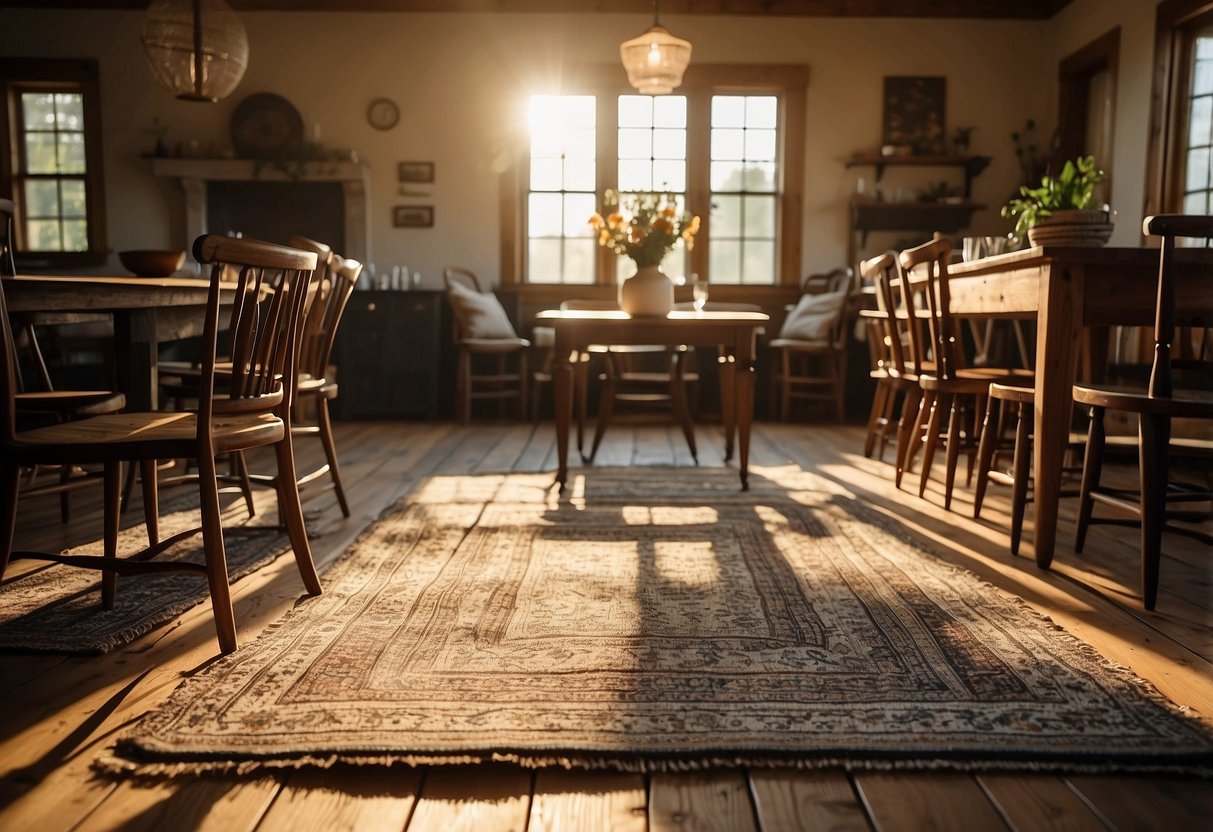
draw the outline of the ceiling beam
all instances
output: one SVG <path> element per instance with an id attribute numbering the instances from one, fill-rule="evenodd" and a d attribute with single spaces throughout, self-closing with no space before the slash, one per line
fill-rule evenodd
<path id="1" fill-rule="evenodd" d="M 661 12 L 671 14 L 829 17 L 912 17 L 937 18 L 1048 19 L 1072 0 L 665 0 L 661 5 Z M 653 6 L 650 0 L 228 0 L 235 9 L 250 11 L 450 12 L 591 13 L 651 13 Z M 126 10 L 147 8 L 148 0 L 0 0 L 0 8 L 40 8 Z"/>

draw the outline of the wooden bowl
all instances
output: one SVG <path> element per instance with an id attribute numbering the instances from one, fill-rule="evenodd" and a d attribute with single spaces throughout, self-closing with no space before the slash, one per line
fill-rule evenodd
<path id="1" fill-rule="evenodd" d="M 119 259 L 124 267 L 137 276 L 144 277 L 167 277 L 172 275 L 183 267 L 186 257 L 186 251 L 152 250 L 129 250 L 119 252 Z"/>

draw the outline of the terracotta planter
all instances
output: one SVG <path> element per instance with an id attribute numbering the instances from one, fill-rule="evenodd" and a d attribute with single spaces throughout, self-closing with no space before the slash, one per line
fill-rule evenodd
<path id="1" fill-rule="evenodd" d="M 1063 246 L 1101 246 L 1107 243 L 1114 228 L 1105 210 L 1059 210 L 1053 212 L 1050 216 L 1039 221 L 1028 232 L 1029 242 L 1034 246 L 1058 245 Z"/>
<path id="2" fill-rule="evenodd" d="M 632 316 L 665 316 L 672 310 L 674 301 L 674 287 L 669 278 L 661 272 L 659 266 L 639 266 L 635 275 L 626 279 L 619 286 L 618 301 L 620 309 Z"/>

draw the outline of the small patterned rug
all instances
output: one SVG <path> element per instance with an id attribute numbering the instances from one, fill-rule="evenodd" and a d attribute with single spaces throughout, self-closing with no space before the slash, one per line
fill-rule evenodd
<path id="1" fill-rule="evenodd" d="M 102 654 L 129 642 L 174 619 L 197 604 L 210 601 L 205 577 L 187 572 L 120 577 L 113 609 L 101 610 L 100 571 L 51 564 L 0 585 L 0 649 L 28 651 Z M 291 548 L 288 539 L 273 528 L 251 532 L 227 532 L 225 542 L 230 582 L 236 580 L 264 566 Z M 175 499 L 161 506 L 160 539 L 200 525 L 197 495 Z M 275 519 L 273 498 L 263 505 L 258 501 L 258 515 L 249 521 L 244 502 L 240 499 L 224 509 L 224 528 L 270 525 Z M 177 560 L 204 563 L 201 532 L 157 557 L 160 562 Z M 141 523 L 120 531 L 118 545 L 120 556 L 147 546 L 146 527 Z M 71 554 L 102 554 L 101 541 L 70 549 Z"/>
<path id="2" fill-rule="evenodd" d="M 731 469 L 584 469 L 569 497 L 557 497 L 548 474 L 434 478 L 369 529 L 325 577 L 325 594 L 305 600 L 259 638 L 187 679 L 164 706 L 140 722 L 100 764 L 104 769 L 154 775 L 269 766 L 510 761 L 522 764 L 657 770 L 735 765 L 1064 770 L 1174 770 L 1208 772 L 1213 766 L 1213 730 L 1006 593 L 944 562 L 836 484 L 797 469 L 759 470 L 743 494 Z"/>

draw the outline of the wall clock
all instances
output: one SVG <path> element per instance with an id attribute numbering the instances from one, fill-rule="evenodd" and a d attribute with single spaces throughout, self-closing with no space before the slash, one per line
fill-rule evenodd
<path id="1" fill-rule="evenodd" d="M 231 120 L 230 129 L 233 146 L 238 157 L 256 159 L 276 159 L 298 147 L 303 138 L 303 124 L 301 116 L 291 103 L 282 97 L 271 93 L 257 93 L 242 100 L 235 109 Z"/>
<path id="2" fill-rule="evenodd" d="M 397 104 L 389 98 L 376 98 L 370 104 L 367 111 L 367 120 L 372 127 L 379 130 L 390 130 L 398 124 L 400 114 Z"/>

